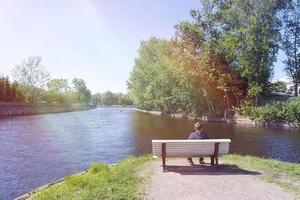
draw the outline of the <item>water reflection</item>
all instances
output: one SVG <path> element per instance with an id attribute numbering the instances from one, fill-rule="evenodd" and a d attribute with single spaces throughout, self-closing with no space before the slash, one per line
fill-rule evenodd
<path id="1" fill-rule="evenodd" d="M 193 122 L 188 120 L 166 118 L 137 112 L 133 109 L 109 108 L 100 108 L 94 110 L 78 112 L 30 116 L 5 118 L 0 120 L 0 199 L 11 199 L 50 181 L 87 168 L 91 162 L 104 162 L 113 163 L 130 155 L 138 155 L 151 153 L 151 139 L 185 139 L 193 129 Z M 232 138 L 232 143 L 229 150 L 233 153 L 256 155 L 294 162 L 300 162 L 300 137 L 299 130 L 270 129 L 246 127 L 242 127 L 218 123 L 207 123 L 203 125 L 211 138 Z"/>

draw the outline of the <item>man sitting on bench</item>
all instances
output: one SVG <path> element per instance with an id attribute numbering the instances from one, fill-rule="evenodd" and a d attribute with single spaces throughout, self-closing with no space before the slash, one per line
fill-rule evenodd
<path id="1" fill-rule="evenodd" d="M 194 126 L 195 132 L 191 133 L 188 138 L 190 140 L 209 139 L 208 135 L 203 131 L 203 128 L 200 122 L 196 122 Z M 190 164 L 190 165 L 194 165 L 192 158 L 193 157 L 191 157 L 187 158 L 187 159 Z M 201 157 L 199 159 L 199 163 L 201 164 L 205 164 L 204 159 L 205 158 Z"/>

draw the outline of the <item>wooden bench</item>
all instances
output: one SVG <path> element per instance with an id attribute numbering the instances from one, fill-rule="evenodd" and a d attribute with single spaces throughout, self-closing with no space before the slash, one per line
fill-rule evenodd
<path id="1" fill-rule="evenodd" d="M 166 157 L 187 157 L 185 158 L 192 157 L 211 157 L 211 165 L 218 164 L 218 157 L 221 155 L 228 154 L 229 150 L 229 145 L 231 141 L 230 139 L 204 139 L 200 140 L 152 140 L 152 144 L 153 156 L 162 158 L 162 163 L 164 171 L 166 167 Z"/>

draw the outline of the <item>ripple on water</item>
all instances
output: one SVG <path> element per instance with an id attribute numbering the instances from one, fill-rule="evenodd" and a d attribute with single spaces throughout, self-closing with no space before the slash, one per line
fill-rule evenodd
<path id="1" fill-rule="evenodd" d="M 137 112 L 130 108 L 100 108 L 94 110 L 79 112 L 6 118 L 0 120 L 0 200 L 12 199 L 50 181 L 87 168 L 91 162 L 101 162 L 114 163 L 130 155 L 139 155 L 151 152 L 151 139 L 185 139 L 193 129 L 193 121 L 167 118 Z M 230 152 L 234 153 L 255 155 L 295 162 L 300 162 L 300 137 L 299 130 L 269 129 L 237 126 L 215 123 L 205 123 L 204 128 L 211 138 L 231 138 Z"/>

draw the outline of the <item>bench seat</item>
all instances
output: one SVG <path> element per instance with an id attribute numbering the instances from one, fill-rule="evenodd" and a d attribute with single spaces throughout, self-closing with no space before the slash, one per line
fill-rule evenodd
<path id="1" fill-rule="evenodd" d="M 229 150 L 229 145 L 231 141 L 230 139 L 203 139 L 199 140 L 152 140 L 152 146 L 153 156 L 157 157 L 161 157 L 162 159 L 163 168 L 165 169 L 166 165 L 165 163 L 166 157 L 211 157 L 211 163 L 213 166 L 215 162 L 218 166 L 218 156 L 221 155 L 228 154 Z"/>

